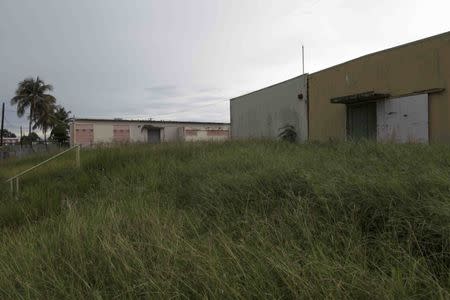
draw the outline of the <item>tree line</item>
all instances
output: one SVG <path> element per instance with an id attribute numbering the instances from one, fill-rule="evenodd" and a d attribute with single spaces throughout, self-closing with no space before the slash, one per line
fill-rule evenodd
<path id="1" fill-rule="evenodd" d="M 50 130 L 50 140 L 61 145 L 65 145 L 69 143 L 69 131 L 70 111 L 66 111 L 64 107 L 56 104 L 56 98 L 49 93 L 53 91 L 53 86 L 44 82 L 43 80 L 38 77 L 36 79 L 32 78 L 27 78 L 19 83 L 15 95 L 10 101 L 11 105 L 16 106 L 18 117 L 22 117 L 28 112 L 29 127 L 28 130 L 28 136 L 23 137 L 23 141 L 27 142 L 31 144 L 39 136 L 32 130 L 41 129 L 44 136 L 44 142 L 47 147 L 47 134 Z"/>

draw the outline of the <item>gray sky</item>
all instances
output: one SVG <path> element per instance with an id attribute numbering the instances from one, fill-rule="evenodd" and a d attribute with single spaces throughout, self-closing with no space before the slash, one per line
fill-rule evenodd
<path id="1" fill-rule="evenodd" d="M 17 131 L 18 124 L 26 124 L 26 118 L 18 119 L 9 103 L 19 81 L 26 77 L 38 75 L 55 87 L 54 94 L 60 103 L 78 117 L 110 117 L 208 121 L 229 121 L 229 98 L 299 75 L 301 70 L 301 43 L 305 44 L 307 72 L 311 73 L 359 56 L 450 30 L 450 0 L 417 1 L 413 0 L 277 0 L 76 0 L 0 0 L 0 100 L 7 102 L 7 127 Z"/>

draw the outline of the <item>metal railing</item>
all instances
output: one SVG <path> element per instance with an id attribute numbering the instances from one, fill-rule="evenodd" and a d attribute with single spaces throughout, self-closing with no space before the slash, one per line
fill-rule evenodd
<path id="1" fill-rule="evenodd" d="M 14 196 L 14 188 L 16 191 L 16 195 L 18 194 L 19 190 L 19 178 L 24 175 L 37 168 L 57 158 L 66 153 L 75 149 L 76 149 L 76 153 L 75 157 L 76 163 L 76 167 L 79 168 L 80 166 L 80 145 L 76 145 L 72 147 L 59 153 L 40 163 L 6 180 L 7 184 L 9 181 L 11 189 L 11 192 Z"/>

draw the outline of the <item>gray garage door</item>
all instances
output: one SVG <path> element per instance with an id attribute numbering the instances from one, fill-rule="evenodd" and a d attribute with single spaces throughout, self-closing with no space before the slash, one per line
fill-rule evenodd
<path id="1" fill-rule="evenodd" d="M 376 107 L 376 103 L 362 103 L 360 104 L 347 105 L 347 131 L 349 139 L 357 140 L 362 138 L 367 139 L 376 139 L 377 129 Z"/>
<path id="2" fill-rule="evenodd" d="M 148 143 L 157 144 L 155 143 L 160 143 L 160 129 L 156 128 L 149 128 L 148 131 Z"/>

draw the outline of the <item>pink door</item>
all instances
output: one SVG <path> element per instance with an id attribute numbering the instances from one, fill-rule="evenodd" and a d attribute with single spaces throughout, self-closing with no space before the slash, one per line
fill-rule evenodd
<path id="1" fill-rule="evenodd" d="M 117 143 L 125 143 L 130 142 L 130 130 L 129 125 L 113 125 L 113 141 Z"/>
<path id="2" fill-rule="evenodd" d="M 93 128 L 93 124 L 75 124 L 75 143 L 84 146 L 89 146 L 93 144 L 94 138 Z"/>

